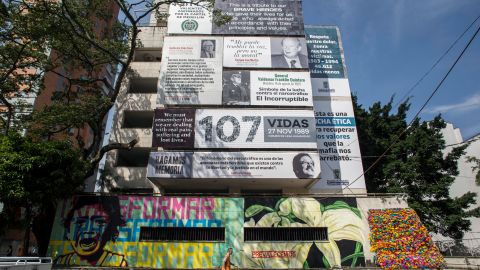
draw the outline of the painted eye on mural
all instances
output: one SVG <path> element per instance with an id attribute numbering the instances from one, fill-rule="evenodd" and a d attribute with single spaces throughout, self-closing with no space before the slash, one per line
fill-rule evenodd
<path id="1" fill-rule="evenodd" d="M 99 218 L 94 220 L 95 225 L 97 225 L 99 227 L 104 227 L 106 224 L 107 223 L 105 219 L 103 218 Z"/>
<path id="2" fill-rule="evenodd" d="M 87 221 L 87 218 L 85 217 L 79 217 L 75 220 L 75 224 L 78 226 L 84 226 Z"/>

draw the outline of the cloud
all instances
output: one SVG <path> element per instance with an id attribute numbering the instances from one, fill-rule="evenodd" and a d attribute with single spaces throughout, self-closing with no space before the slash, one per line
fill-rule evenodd
<path id="1" fill-rule="evenodd" d="M 468 98 L 462 102 L 444 105 L 435 106 L 432 108 L 426 110 L 427 113 L 435 114 L 440 113 L 452 111 L 455 112 L 463 112 L 472 110 L 480 108 L 480 94 L 474 94 L 474 95 Z"/>

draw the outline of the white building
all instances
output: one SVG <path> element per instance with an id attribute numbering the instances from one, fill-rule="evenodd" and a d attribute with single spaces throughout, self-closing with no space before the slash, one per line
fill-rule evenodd
<path id="1" fill-rule="evenodd" d="M 445 151 L 446 153 L 450 152 L 452 148 L 457 147 L 465 143 L 469 143 L 468 147 L 466 148 L 465 153 L 458 161 L 458 166 L 459 174 L 450 188 L 450 195 L 453 197 L 458 197 L 468 192 L 477 192 L 476 203 L 475 207 L 480 207 L 480 186 L 475 183 L 475 176 L 477 172 L 471 169 L 474 164 L 467 161 L 468 157 L 473 156 L 479 158 L 480 156 L 480 133 L 465 140 L 462 137 L 460 129 L 454 127 L 452 123 L 447 123 L 446 129 L 441 130 L 447 146 Z M 471 248 L 480 246 L 480 218 L 471 218 L 472 225 L 471 226 L 471 230 L 464 235 L 464 244 Z"/>

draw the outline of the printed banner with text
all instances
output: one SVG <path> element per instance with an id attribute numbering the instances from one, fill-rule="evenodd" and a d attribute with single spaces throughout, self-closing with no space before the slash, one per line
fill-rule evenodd
<path id="1" fill-rule="evenodd" d="M 338 28 L 334 26 L 306 26 L 305 33 L 307 43 L 309 62 L 309 66 L 312 78 L 346 78 L 342 44 L 341 43 Z"/>
<path id="2" fill-rule="evenodd" d="M 190 4 L 192 3 L 173 3 L 169 5 L 168 28 L 167 33 L 172 34 L 178 33 L 181 34 L 211 34 L 212 30 L 212 12 L 208 10 L 208 7 L 206 7 L 206 3 Z"/>
<path id="3" fill-rule="evenodd" d="M 216 0 L 214 8 L 221 11 L 223 15 L 231 16 L 231 21 L 218 25 L 212 22 L 212 13 L 200 3 L 186 4 L 187 3 L 175 4 L 170 5 L 168 23 L 168 34 L 210 34 L 223 35 L 227 34 L 244 35 L 304 35 L 302 4 L 300 0 Z"/>
<path id="4" fill-rule="evenodd" d="M 180 178 L 184 179 L 199 178 L 234 178 L 238 179 L 249 178 L 259 178 L 290 179 L 294 178 L 305 179 L 313 179 L 319 177 L 320 171 L 319 156 L 317 152 L 152 152 L 150 155 L 147 172 L 148 179 L 173 178 Z"/>
<path id="5" fill-rule="evenodd" d="M 223 81 L 222 104 L 227 105 L 241 105 L 264 106 L 305 106 L 309 107 L 313 106 L 312 100 L 310 76 L 308 72 L 261 71 L 252 71 L 241 70 L 237 71 L 223 71 Z"/>
<path id="6" fill-rule="evenodd" d="M 158 91 L 159 96 L 158 103 L 163 104 L 221 104 L 221 95 L 219 95 L 219 89 L 221 89 L 222 71 L 222 57 L 223 39 L 220 37 L 170 37 L 166 36 L 164 42 L 163 55 L 159 80 Z"/>
<path id="7" fill-rule="evenodd" d="M 224 148 L 246 148 L 251 149 L 274 148 L 286 148 L 317 149 L 315 122 L 313 111 L 305 110 L 273 110 L 225 109 L 156 109 L 155 114 L 152 142 L 153 147 L 161 147 L 167 149 Z"/>
<path id="8" fill-rule="evenodd" d="M 317 131 L 317 137 L 322 170 L 321 179 L 313 188 L 315 189 L 336 188 L 351 184 L 358 177 L 362 175 L 363 169 L 361 156 L 352 104 L 350 100 L 320 100 L 314 102 L 314 106 Z M 365 183 L 363 175 L 354 183 L 348 187 L 353 188 L 365 188 Z"/>
<path id="9" fill-rule="evenodd" d="M 307 47 L 305 38 L 291 37 L 224 37 L 224 67 L 243 68 L 266 68 L 289 69 L 308 69 Z"/>

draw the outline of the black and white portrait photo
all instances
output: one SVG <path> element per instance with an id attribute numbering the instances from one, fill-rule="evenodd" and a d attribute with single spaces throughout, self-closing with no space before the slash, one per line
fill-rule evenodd
<path id="1" fill-rule="evenodd" d="M 271 58 L 272 68 L 289 68 L 293 69 L 308 68 L 308 60 L 306 46 L 306 42 L 304 38 L 288 37 L 283 38 L 272 38 L 271 41 L 272 53 Z"/>
<path id="2" fill-rule="evenodd" d="M 294 172 L 297 177 L 301 179 L 312 178 L 316 178 L 318 173 L 316 172 L 315 168 L 315 162 L 311 156 L 309 154 L 305 153 L 298 153 L 293 159 L 292 163 Z"/>
<path id="3" fill-rule="evenodd" d="M 215 58 L 216 46 L 216 41 L 214 40 L 202 40 L 201 43 L 201 53 L 200 58 Z"/>
<path id="4" fill-rule="evenodd" d="M 250 75 L 248 71 L 223 71 L 223 85 L 222 100 L 222 104 L 227 105 L 250 105 Z"/>

